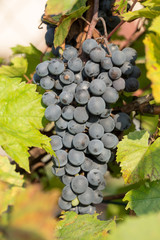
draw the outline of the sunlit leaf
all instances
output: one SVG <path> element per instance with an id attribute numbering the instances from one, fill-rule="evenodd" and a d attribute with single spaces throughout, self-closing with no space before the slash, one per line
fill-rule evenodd
<path id="1" fill-rule="evenodd" d="M 47 2 L 47 6 L 45 10 L 47 16 L 48 15 L 55 14 L 55 15 L 63 13 L 61 14 L 65 14 L 67 11 L 71 10 L 74 5 L 77 1 L 78 0 L 60 0 L 62 1 L 56 0 L 48 0 Z"/>

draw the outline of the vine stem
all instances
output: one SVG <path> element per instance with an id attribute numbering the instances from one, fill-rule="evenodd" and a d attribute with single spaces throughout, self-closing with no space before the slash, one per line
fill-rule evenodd
<path id="1" fill-rule="evenodd" d="M 126 22 L 123 20 L 110 32 L 110 33 L 107 38 L 109 40 L 112 35 Z M 134 7 L 138 0 L 134 0 L 132 5 L 129 10 L 130 11 L 132 11 Z"/>
<path id="2" fill-rule="evenodd" d="M 119 199 L 125 198 L 124 197 L 126 193 L 120 193 L 122 194 L 112 195 L 103 197 L 103 201 L 107 201 Z"/>
<path id="3" fill-rule="evenodd" d="M 87 37 L 86 39 L 90 39 L 92 37 L 93 31 L 94 30 L 98 20 L 98 16 L 99 4 L 99 0 L 94 0 L 94 3 L 93 16 L 92 20 L 90 24 L 88 32 Z"/>

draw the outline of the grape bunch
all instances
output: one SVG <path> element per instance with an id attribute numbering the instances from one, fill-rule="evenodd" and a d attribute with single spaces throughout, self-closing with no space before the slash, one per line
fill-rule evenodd
<path id="1" fill-rule="evenodd" d="M 61 209 L 75 211 L 80 214 L 93 214 L 95 211 L 95 204 L 101 203 L 103 199 L 102 191 L 105 187 L 105 182 L 104 175 L 107 170 L 107 164 L 112 158 L 113 153 L 119 141 L 114 132 L 126 130 L 131 124 L 131 118 L 125 113 L 121 112 L 114 115 L 111 112 L 111 104 L 116 103 L 119 98 L 119 91 L 133 92 L 138 89 L 139 83 L 137 79 L 140 74 L 140 70 L 135 64 L 137 54 L 135 50 L 129 47 L 124 48 L 121 52 L 116 44 L 108 44 L 108 48 L 98 43 L 93 39 L 88 39 L 83 42 L 82 47 L 84 54 L 88 55 L 88 60 L 85 64 L 78 55 L 77 49 L 71 46 L 66 46 L 62 58 L 55 58 L 38 64 L 32 81 L 46 90 L 42 97 L 42 103 L 46 106 L 45 115 L 47 120 L 55 122 L 55 135 L 50 136 L 52 149 L 55 151 L 56 156 L 52 156 L 53 164 L 52 171 L 54 175 L 58 176 L 65 185 L 62 191 L 62 195 L 59 200 L 59 205 Z M 109 47 L 112 56 L 107 55 Z"/>

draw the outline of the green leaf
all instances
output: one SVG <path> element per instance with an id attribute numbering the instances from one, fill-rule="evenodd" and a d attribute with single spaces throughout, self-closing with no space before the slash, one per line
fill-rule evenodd
<path id="1" fill-rule="evenodd" d="M 29 165 L 28 156 L 29 158 L 28 148 L 34 146 L 38 147 L 43 148 L 51 154 L 54 154 L 50 144 L 50 138 L 47 137 L 40 133 L 38 129 L 42 128 L 42 119 L 44 115 L 45 108 L 42 107 L 41 102 L 41 96 L 36 91 L 36 86 L 32 84 L 26 84 L 25 82 L 21 82 L 21 79 L 17 78 L 8 78 L 2 76 L 0 79 L 0 103 L 1 101 L 0 110 L 0 144 L 3 148 L 8 154 L 13 159 L 23 168 L 27 171 L 29 171 Z"/>
<path id="2" fill-rule="evenodd" d="M 159 16 L 155 18 L 154 18 L 150 27 L 149 26 L 149 30 L 157 33 L 160 34 L 160 27 L 159 29 L 160 21 L 160 16 Z"/>
<path id="3" fill-rule="evenodd" d="M 140 114 L 136 116 L 136 119 L 140 120 L 141 124 L 141 129 L 145 129 L 147 131 L 151 134 L 153 134 L 156 130 L 158 122 L 159 116 L 157 115 L 140 115 Z"/>
<path id="4" fill-rule="evenodd" d="M 111 233 L 107 239 L 108 240 L 145 240 L 151 240 L 151 239 L 155 240 L 159 240 L 160 238 L 160 229 L 159 225 L 160 219 L 160 213 L 156 213 L 158 214 L 150 214 L 146 216 L 141 216 L 138 218 L 135 217 L 129 218 L 122 223 L 113 231 Z"/>
<path id="5" fill-rule="evenodd" d="M 9 66 L 2 65 L 0 68 L 0 75 L 3 75 L 9 77 L 22 77 L 27 71 L 28 64 L 27 60 L 23 57 L 14 57 L 11 61 L 11 65 Z"/>
<path id="6" fill-rule="evenodd" d="M 146 214 L 150 212 L 156 212 L 160 211 L 160 182 L 155 181 L 148 184 L 147 183 L 143 185 L 139 188 L 134 190 L 129 191 L 125 196 L 123 200 L 124 201 L 128 201 L 128 203 L 126 207 L 126 209 L 130 208 L 130 209 L 134 210 L 137 215 Z"/>
<path id="7" fill-rule="evenodd" d="M 76 11 L 82 7 L 84 6 L 85 8 L 86 4 L 86 1 L 88 0 L 80 0 L 76 2 L 71 10 L 72 11 L 70 11 L 66 14 L 70 14 L 75 11 Z"/>
<path id="8" fill-rule="evenodd" d="M 56 0 L 48 0 L 47 2 L 47 6 L 45 10 L 46 15 L 50 15 L 54 14 L 57 15 L 63 13 L 61 14 L 65 14 L 67 11 L 71 10 L 74 5 L 77 1 L 78 0 L 60 0 L 62 1 Z"/>
<path id="9" fill-rule="evenodd" d="M 116 0 L 114 3 L 114 5 L 116 9 L 116 11 L 117 11 L 121 14 L 126 12 L 127 10 L 127 0 Z"/>
<path id="10" fill-rule="evenodd" d="M 126 21 L 131 21 L 135 19 L 143 17 L 151 19 L 156 18 L 154 17 L 159 16 L 160 12 L 160 8 L 156 9 L 158 8 L 149 8 L 148 7 L 138 10 L 132 12 L 130 11 L 126 13 L 122 14 L 123 19 Z"/>
<path id="11" fill-rule="evenodd" d="M 57 47 L 61 45 L 64 41 L 67 36 L 72 23 L 78 18 L 82 16 L 82 15 L 89 7 L 89 6 L 87 7 L 82 7 L 76 11 L 72 13 L 62 21 L 60 25 L 56 28 L 54 40 L 54 46 Z"/>
<path id="12" fill-rule="evenodd" d="M 26 46 L 18 45 L 17 46 L 12 48 L 13 54 L 25 54 L 25 58 L 27 59 L 28 63 L 28 68 L 26 74 L 29 78 L 30 76 L 30 74 L 34 72 L 37 65 L 39 64 L 42 53 L 42 52 L 37 49 L 34 45 L 30 44 L 30 46 L 24 47 Z"/>
<path id="13" fill-rule="evenodd" d="M 151 80 L 152 84 L 151 86 L 154 98 L 157 103 L 160 103 L 160 64 L 160 57 L 159 59 L 160 53 L 160 47 L 159 49 L 160 43 L 160 36 L 157 34 L 149 33 L 151 34 L 146 35 L 144 42 L 146 50 L 146 63 L 147 73 L 147 77 Z"/>
<path id="14" fill-rule="evenodd" d="M 117 162 L 119 162 L 120 163 L 122 175 L 124 179 L 125 183 L 135 183 L 142 180 L 149 179 L 152 181 L 160 179 L 160 163 L 159 159 L 160 153 L 160 138 L 156 139 L 156 140 L 152 145 L 148 146 L 148 140 L 149 136 L 148 132 L 142 131 L 136 131 L 132 133 L 130 133 L 126 136 L 124 136 L 124 139 L 118 144 L 117 157 Z"/>
<path id="15" fill-rule="evenodd" d="M 0 156 L 0 200 L 1 198 L 0 205 L 0 214 L 5 211 L 7 210 L 8 205 L 9 205 L 13 204 L 16 194 L 22 190 L 22 186 L 24 181 L 23 178 L 24 177 L 17 172 L 15 172 L 16 165 L 11 165 L 9 160 L 8 157 Z"/>
<path id="16" fill-rule="evenodd" d="M 152 7 L 160 5 L 160 0 L 153 0 L 155 1 L 151 0 L 148 0 L 141 3 L 144 7 L 145 6 Z"/>
<path id="17" fill-rule="evenodd" d="M 65 214 L 64 212 L 63 220 L 58 222 L 57 231 L 57 238 L 60 239 L 69 240 L 67 239 L 77 240 L 78 236 L 78 239 L 89 240 L 99 240 L 104 239 L 102 240 L 108 239 L 108 231 L 114 229 L 115 227 L 115 221 L 113 220 L 105 221 L 101 221 L 97 219 L 97 214 L 91 215 L 87 214 L 83 215 L 79 215 L 74 212 L 66 212 Z"/>

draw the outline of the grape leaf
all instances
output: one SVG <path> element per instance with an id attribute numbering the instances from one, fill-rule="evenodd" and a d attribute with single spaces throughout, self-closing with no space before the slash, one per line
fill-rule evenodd
<path id="1" fill-rule="evenodd" d="M 141 5 L 145 6 L 152 7 L 160 5 L 160 0 L 148 0 L 141 3 L 143 4 Z"/>
<path id="2" fill-rule="evenodd" d="M 80 0 L 76 2 L 72 8 L 71 11 L 70 11 L 66 14 L 70 14 L 75 11 L 79 9 L 84 6 L 86 6 L 86 1 L 88 0 Z"/>
<path id="3" fill-rule="evenodd" d="M 159 16 L 160 12 L 160 7 L 151 8 L 147 7 L 145 8 L 141 8 L 143 9 L 137 10 L 132 12 L 130 11 L 126 13 L 122 14 L 123 20 L 127 21 L 131 21 L 135 19 L 143 17 L 151 19 L 156 18 L 154 17 Z"/>
<path id="4" fill-rule="evenodd" d="M 39 64 L 42 53 L 41 51 L 37 49 L 34 45 L 30 44 L 30 46 L 24 47 L 26 46 L 18 45 L 17 46 L 12 48 L 13 54 L 25 54 L 25 58 L 26 58 L 28 62 L 28 66 L 26 74 L 29 78 L 30 76 L 30 74 L 34 72 L 37 65 Z"/>
<path id="5" fill-rule="evenodd" d="M 127 8 L 127 0 L 116 0 L 114 3 L 114 5 L 116 9 L 116 11 L 117 11 L 121 14 L 126 12 Z"/>
<path id="6" fill-rule="evenodd" d="M 146 35 L 144 42 L 146 50 L 146 63 L 147 73 L 147 77 L 151 80 L 152 84 L 151 86 L 154 98 L 157 103 L 160 103 L 160 93 L 159 95 L 160 89 L 160 80 L 159 82 L 160 74 L 160 57 L 159 59 L 160 51 L 159 45 L 160 43 L 160 36 L 157 34 L 149 33 L 151 34 Z"/>
<path id="7" fill-rule="evenodd" d="M 46 15 L 50 15 L 54 14 L 57 15 L 63 13 L 61 14 L 65 14 L 67 11 L 71 10 L 74 5 L 77 1 L 78 0 L 60 0 L 62 1 L 56 0 L 48 0 L 47 2 L 47 6 L 45 10 Z"/>
<path id="8" fill-rule="evenodd" d="M 89 7 L 89 6 L 87 7 L 82 7 L 76 11 L 75 11 L 68 16 L 69 17 L 64 18 L 60 25 L 56 28 L 54 40 L 54 46 L 56 47 L 61 45 L 64 41 L 67 36 L 72 23 L 78 18 L 82 16 L 82 15 Z"/>
<path id="9" fill-rule="evenodd" d="M 160 34 L 160 27 L 159 29 L 160 21 L 160 16 L 159 16 L 155 18 L 154 18 L 150 27 L 149 26 L 149 30 L 157 33 Z"/>
<path id="10" fill-rule="evenodd" d="M 22 190 L 23 180 L 23 175 L 22 177 L 19 173 L 15 172 L 15 165 L 11 165 L 9 160 L 8 157 L 4 156 L 0 156 L 0 200 L 0 214 L 6 210 L 7 210 L 8 205 L 9 205 L 13 204 L 16 194 L 20 192 Z"/>
<path id="11" fill-rule="evenodd" d="M 160 218 L 160 213 L 156 213 L 158 214 L 150 214 L 146 216 L 141 216 L 138 218 L 134 217 L 134 218 L 129 217 L 114 230 L 116 231 L 112 231 L 107 240 L 136 240 L 152 240 L 150 239 L 159 240 L 160 238 L 160 230 L 159 226 Z"/>
<path id="12" fill-rule="evenodd" d="M 159 159 L 160 153 L 160 138 L 156 139 L 154 143 L 153 144 L 149 146 L 148 144 L 148 140 L 149 136 L 148 132 L 142 131 L 137 131 L 130 133 L 126 136 L 124 136 L 123 140 L 118 144 L 117 157 L 117 162 L 119 162 L 120 163 L 122 175 L 124 179 L 125 183 L 135 183 L 142 180 L 147 179 L 151 181 L 157 180 L 160 179 L 160 163 Z"/>
<path id="13" fill-rule="evenodd" d="M 2 76 L 0 79 L 0 103 L 1 101 L 0 110 L 0 126 L 1 124 L 0 133 L 0 144 L 10 157 L 16 161 L 22 168 L 29 172 L 29 165 L 28 156 L 29 158 L 28 148 L 32 146 L 43 148 L 51 154 L 54 154 L 50 144 L 50 138 L 42 134 L 37 130 L 43 127 L 42 123 L 42 119 L 44 115 L 45 108 L 41 104 L 41 96 L 36 91 L 36 86 L 32 84 L 26 84 L 25 82 L 21 82 L 21 79 L 17 78 L 10 78 Z"/>
<path id="14" fill-rule="evenodd" d="M 10 66 L 2 65 L 0 68 L 0 75 L 3 75 L 9 77 L 22 77 L 27 71 L 28 64 L 27 60 L 23 57 L 15 57 L 11 60 L 11 64 Z"/>
<path id="15" fill-rule="evenodd" d="M 46 192 L 41 191 L 39 184 L 36 185 L 28 186 L 26 189 L 17 196 L 16 197 L 14 206 L 9 219 L 9 226 L 10 228 L 28 232 L 29 233 L 33 233 L 38 235 L 42 237 L 39 239 L 51 240 L 55 239 L 54 236 L 54 231 L 56 226 L 57 220 L 52 217 L 56 215 L 58 198 L 60 193 L 58 190 L 54 190 Z"/>
<path id="16" fill-rule="evenodd" d="M 156 212 L 160 211 L 160 183 L 159 181 L 155 181 L 148 184 L 147 183 L 141 186 L 140 187 L 140 188 L 134 190 L 130 190 L 125 196 L 123 200 L 124 201 L 128 201 L 128 203 L 126 207 L 126 209 L 130 208 L 130 209 L 134 210 L 137 215 L 146 214 L 150 212 Z"/>
<path id="17" fill-rule="evenodd" d="M 108 239 L 108 231 L 111 230 L 115 228 L 115 221 L 113 220 L 105 221 L 101 221 L 97 219 L 97 214 L 91 215 L 87 214 L 83 215 L 79 215 L 74 212 L 65 212 L 63 216 L 63 220 L 58 223 L 57 230 L 57 238 L 66 240 L 70 239 L 75 240 L 79 239 L 88 240 L 99 240 L 104 239 L 102 240 Z"/>

